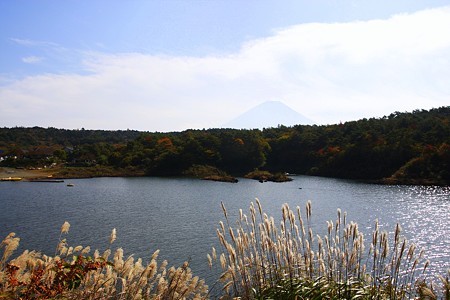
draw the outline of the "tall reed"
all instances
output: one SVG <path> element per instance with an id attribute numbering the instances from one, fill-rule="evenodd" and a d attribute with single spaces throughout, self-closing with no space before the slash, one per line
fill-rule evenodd
<path id="1" fill-rule="evenodd" d="M 430 262 L 423 260 L 423 253 L 401 236 L 401 227 L 397 225 L 392 235 L 393 241 L 389 242 L 389 233 L 380 230 L 377 220 L 368 242 L 356 223 L 348 222 L 346 213 L 338 209 L 336 220 L 327 222 L 327 230 L 324 236 L 314 235 L 312 228 L 312 204 L 308 201 L 304 215 L 298 206 L 294 212 L 287 204 L 282 205 L 280 222 L 264 213 L 260 201 L 256 198 L 256 205 L 251 203 L 248 217 L 241 209 L 236 228 L 231 226 L 226 207 L 222 204 L 225 222 L 220 221 L 217 233 L 222 249 L 220 254 L 213 248 L 212 253 L 207 255 L 209 264 L 219 261 L 223 272 L 219 279 L 223 284 L 223 300 L 234 296 L 243 299 L 435 299 L 439 297 L 450 300 L 450 271 L 446 277 L 440 276 L 442 290 L 438 291 L 435 285 L 429 282 L 425 272 Z M 116 238 L 116 229 L 112 231 L 108 248 L 101 253 L 97 249 L 91 256 L 89 247 L 70 247 L 63 235 L 68 233 L 70 224 L 65 222 L 62 227 L 54 256 L 47 256 L 34 251 L 26 251 L 12 259 L 12 255 L 19 245 L 20 239 L 12 232 L 0 244 L 0 299 L 202 299 L 207 299 L 210 295 L 204 281 L 193 275 L 187 262 L 179 267 L 168 267 L 167 261 L 157 262 L 159 251 L 155 251 L 145 266 L 142 261 L 131 256 L 125 258 L 121 247 L 112 252 L 111 245 Z"/>
<path id="2" fill-rule="evenodd" d="M 90 248 L 81 246 L 73 247 L 68 246 L 66 239 L 62 239 L 62 235 L 68 232 L 70 224 L 65 222 L 61 229 L 61 235 L 56 250 L 55 256 L 51 257 L 32 251 L 25 251 L 17 257 L 9 260 L 19 243 L 19 239 L 12 233 L 1 242 L 0 248 L 3 252 L 0 262 L 0 299 L 168 299 L 206 299 L 208 295 L 208 288 L 202 280 L 192 274 L 187 261 L 180 267 L 168 267 L 168 262 L 164 261 L 158 265 L 157 260 L 159 251 L 154 252 L 148 264 L 144 265 L 140 258 L 135 260 L 132 255 L 124 259 L 123 250 L 119 247 L 113 254 L 110 247 L 101 253 L 97 250 L 89 257 Z M 110 245 L 116 238 L 116 230 L 113 229 L 110 239 Z"/>
<path id="3" fill-rule="evenodd" d="M 377 220 L 368 245 L 364 235 L 355 222 L 348 222 L 346 213 L 338 209 L 336 220 L 327 222 L 327 232 L 324 236 L 314 235 L 311 224 L 312 212 L 311 201 L 307 202 L 304 215 L 298 206 L 294 212 L 287 204 L 282 205 L 280 223 L 276 224 L 275 219 L 263 212 L 260 201 L 256 198 L 256 204 L 251 203 L 248 216 L 240 210 L 240 216 L 235 229 L 231 227 L 226 208 L 222 203 L 225 222 L 220 222 L 217 233 L 223 252 L 218 256 L 223 271 L 220 279 L 227 294 L 245 299 L 261 298 L 288 299 L 315 299 L 349 299 L 353 298 L 372 299 L 409 299 L 416 296 L 425 295 L 436 297 L 436 293 L 430 284 L 426 283 L 425 271 L 430 263 L 423 259 L 424 252 L 401 236 L 401 227 L 397 224 L 391 243 L 387 231 L 381 231 Z M 211 267 L 214 258 L 208 255 Z M 213 256 L 217 257 L 216 250 L 213 248 Z"/>

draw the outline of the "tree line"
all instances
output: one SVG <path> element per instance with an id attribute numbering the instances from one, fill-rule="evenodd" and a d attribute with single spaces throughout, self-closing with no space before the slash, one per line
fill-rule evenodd
<path id="1" fill-rule="evenodd" d="M 140 170 L 150 176 L 171 176 L 182 175 L 193 166 L 211 166 L 237 176 L 243 175 L 256 169 L 269 171 L 368 180 L 383 180 L 387 182 L 445 184 L 450 184 L 450 106 L 427 110 L 416 110 L 412 112 L 396 112 L 381 118 L 373 118 L 330 125 L 301 125 L 249 130 L 221 129 L 186 130 L 181 132 L 145 132 L 135 131 L 73 130 L 33 127 L 0 128 L 0 166 L 27 167 L 50 162 L 63 163 L 67 166 L 84 167 L 99 165 Z"/>

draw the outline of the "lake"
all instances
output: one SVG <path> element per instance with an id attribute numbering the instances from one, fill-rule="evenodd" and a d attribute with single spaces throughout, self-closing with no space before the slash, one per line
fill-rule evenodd
<path id="1" fill-rule="evenodd" d="M 340 208 L 348 213 L 348 220 L 357 222 L 368 241 L 376 218 L 384 230 L 392 232 L 397 222 L 401 224 L 404 236 L 410 241 L 426 249 L 426 257 L 432 262 L 430 270 L 443 274 L 450 268 L 450 188 L 426 186 L 387 186 L 361 183 L 353 181 L 306 176 L 294 176 L 292 182 L 281 183 L 261 182 L 241 178 L 238 183 L 234 184 L 183 178 L 102 178 L 69 180 L 60 183 L 0 182 L 0 239 L 4 238 L 9 232 L 15 232 L 21 239 L 21 249 L 35 249 L 54 256 L 61 226 L 66 220 L 72 225 L 66 238 L 71 246 L 81 245 L 103 250 L 109 247 L 109 237 L 112 229 L 117 228 L 117 239 L 111 248 L 122 247 L 127 255 L 148 259 L 156 249 L 160 249 L 160 259 L 168 259 L 170 265 L 178 265 L 189 259 L 194 273 L 204 278 L 211 284 L 217 276 L 209 271 L 206 256 L 214 245 L 220 251 L 215 231 L 223 215 L 220 203 L 225 203 L 231 222 L 237 220 L 240 207 L 248 214 L 248 207 L 255 198 L 259 198 L 265 212 L 279 220 L 281 216 L 281 205 L 287 202 L 292 209 L 299 205 L 303 212 L 307 201 L 311 199 L 314 232 L 323 235 L 326 229 L 326 220 L 336 220 L 336 210 Z M 67 183 L 73 183 L 74 187 L 67 187 Z"/>

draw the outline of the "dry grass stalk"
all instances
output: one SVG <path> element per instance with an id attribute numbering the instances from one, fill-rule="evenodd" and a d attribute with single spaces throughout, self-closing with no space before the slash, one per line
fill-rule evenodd
<path id="1" fill-rule="evenodd" d="M 306 224 L 303 218 L 299 207 L 296 208 L 297 216 L 285 203 L 281 209 L 281 219 L 279 227 L 275 226 L 274 219 L 263 212 L 260 201 L 256 199 L 257 211 L 253 202 L 250 206 L 250 219 L 240 210 L 240 218 L 235 229 L 231 228 L 224 204 L 222 203 L 225 220 L 229 227 L 226 231 L 222 221 L 217 232 L 224 254 L 220 255 L 223 272 L 221 279 L 224 283 L 224 288 L 230 295 L 239 296 L 245 299 L 252 299 L 255 295 L 280 286 L 280 283 L 285 282 L 320 282 L 329 286 L 339 286 L 338 293 L 348 292 L 358 286 L 361 292 L 370 295 L 385 295 L 381 298 L 400 299 L 414 296 L 420 288 L 417 283 L 420 275 L 419 264 L 425 269 L 429 264 L 423 262 L 423 251 L 417 252 L 416 246 L 401 237 L 401 229 L 398 224 L 395 229 L 393 243 L 389 244 L 388 233 L 380 230 L 376 220 L 370 244 L 366 251 L 364 234 L 360 232 L 357 223 L 347 222 L 347 214 L 338 209 L 336 222 L 327 221 L 327 234 L 323 237 L 313 235 L 312 226 L 312 206 L 309 200 L 306 205 Z M 421 289 L 425 291 L 429 286 L 425 285 Z"/>
<path id="2" fill-rule="evenodd" d="M 222 249 L 220 256 L 215 249 L 207 256 L 210 266 L 218 259 L 223 272 L 219 279 L 226 293 L 244 299 L 263 298 L 304 299 L 335 299 L 350 298 L 373 299 L 403 299 L 417 297 L 421 299 L 437 299 L 437 294 L 450 299 L 449 273 L 446 278 L 440 277 L 443 288 L 442 293 L 438 294 L 434 286 L 426 282 L 425 271 L 429 265 L 428 261 L 423 263 L 423 250 L 417 253 L 416 246 L 407 242 L 401 235 L 400 225 L 395 228 L 393 244 L 389 243 L 387 231 L 380 231 L 377 220 L 367 252 L 365 240 L 356 223 L 347 223 L 347 215 L 338 210 L 336 222 L 327 221 L 327 233 L 322 237 L 312 232 L 312 206 L 309 200 L 305 209 L 306 223 L 298 206 L 295 212 L 284 203 L 280 222 L 277 226 L 274 218 L 264 213 L 260 202 L 257 198 L 256 204 L 251 203 L 249 217 L 240 210 L 236 229 L 230 226 L 227 210 L 221 203 L 226 223 L 220 221 L 217 233 Z M 12 232 L 0 244 L 0 298 L 2 299 L 207 299 L 208 289 L 203 280 L 193 275 L 187 263 L 177 268 L 168 266 L 167 261 L 157 262 L 159 251 L 155 251 L 147 265 L 143 265 L 142 261 L 131 256 L 124 258 L 123 250 L 119 248 L 112 252 L 110 247 L 101 253 L 97 250 L 89 257 L 90 247 L 70 247 L 62 235 L 68 233 L 70 224 L 65 222 L 62 227 L 55 255 L 51 257 L 32 251 L 25 251 L 14 259 L 10 258 L 18 246 L 20 240 Z M 115 228 L 110 235 L 110 245 L 116 238 Z"/>
<path id="3" fill-rule="evenodd" d="M 101 254 L 96 250 L 92 257 L 87 256 L 91 248 L 81 246 L 69 247 L 65 239 L 61 239 L 62 234 L 68 233 L 70 224 L 65 222 L 61 229 L 61 234 L 57 249 L 57 255 L 51 257 L 32 251 L 25 251 L 16 258 L 9 260 L 13 251 L 17 248 L 19 241 L 14 234 L 10 234 L 1 242 L 0 247 L 3 253 L 0 263 L 0 299 L 51 299 L 55 298 L 74 299 L 208 299 L 208 288 L 202 280 L 192 274 L 187 262 L 180 267 L 167 268 L 167 262 L 163 261 L 158 267 L 157 259 L 159 250 L 153 254 L 148 264 L 144 266 L 141 259 L 136 260 L 131 256 L 124 258 L 123 251 L 120 247 L 113 253 L 113 257 L 110 261 L 111 250 L 107 249 Z M 116 229 L 111 232 L 110 243 L 116 239 Z"/>

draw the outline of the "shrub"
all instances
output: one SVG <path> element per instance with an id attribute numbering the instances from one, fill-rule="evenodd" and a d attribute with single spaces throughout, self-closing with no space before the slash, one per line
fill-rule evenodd
<path id="1" fill-rule="evenodd" d="M 117 249 L 112 257 L 110 247 L 101 254 L 96 250 L 92 256 L 87 256 L 91 248 L 79 246 L 74 248 L 68 246 L 65 239 L 60 239 L 57 248 L 57 256 L 51 257 L 32 251 L 25 251 L 15 259 L 9 260 L 19 243 L 19 239 L 12 232 L 0 244 L 3 253 L 0 263 L 0 299 L 171 299 L 207 299 L 208 288 L 203 281 L 193 275 L 186 261 L 181 267 L 167 267 L 167 261 L 163 261 L 158 267 L 157 259 L 159 250 L 153 254 L 148 264 L 144 266 L 141 259 L 134 260 L 132 256 L 124 259 L 122 248 Z M 66 221 L 61 229 L 61 234 L 68 233 L 69 225 Z M 115 229 L 111 235 L 110 244 L 115 240 Z"/>

